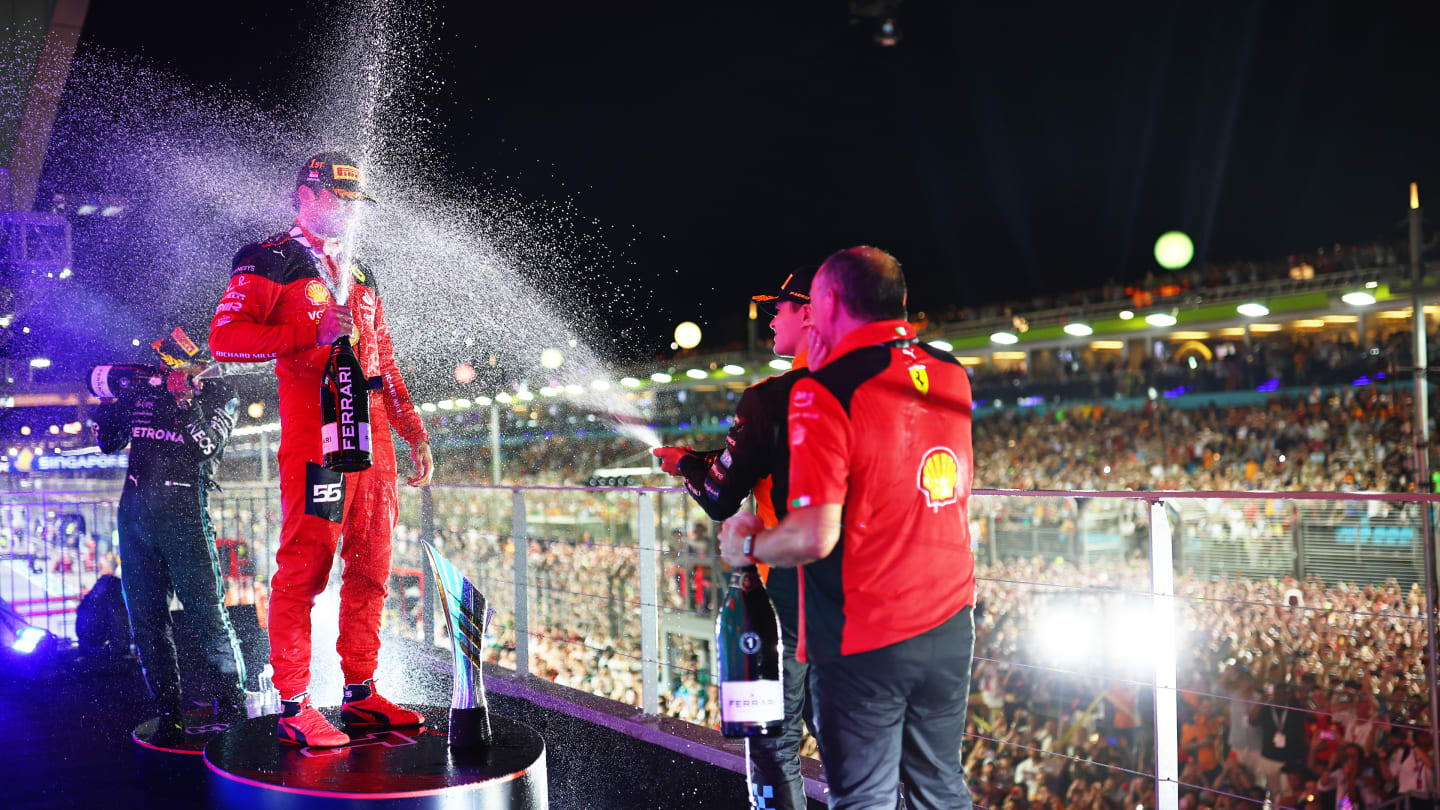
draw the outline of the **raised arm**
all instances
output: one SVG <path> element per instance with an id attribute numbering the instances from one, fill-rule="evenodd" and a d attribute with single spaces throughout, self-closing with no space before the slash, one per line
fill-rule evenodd
<path id="1" fill-rule="evenodd" d="M 318 346 L 316 323 L 309 321 L 273 324 L 268 322 L 272 310 L 284 289 L 283 258 L 264 245 L 243 250 L 236 256 L 230 280 L 210 325 L 209 346 L 215 360 L 226 362 L 261 362 L 313 349 Z"/>

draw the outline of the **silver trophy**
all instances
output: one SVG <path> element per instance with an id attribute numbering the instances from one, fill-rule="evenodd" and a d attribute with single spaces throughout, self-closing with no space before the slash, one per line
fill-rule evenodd
<path id="1" fill-rule="evenodd" d="M 436 575 L 440 599 L 451 639 L 455 667 L 449 725 L 449 743 L 451 747 L 466 748 L 490 745 L 492 736 L 482 669 L 484 639 L 488 628 L 489 614 L 487 598 L 466 578 L 429 542 L 425 542 L 426 555 Z"/>

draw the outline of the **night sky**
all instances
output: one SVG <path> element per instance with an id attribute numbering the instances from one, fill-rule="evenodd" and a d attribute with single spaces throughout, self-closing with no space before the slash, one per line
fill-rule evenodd
<path id="1" fill-rule="evenodd" d="M 852 24 L 846 0 L 778 3 L 666 3 L 639 10 L 629 3 L 442 3 L 430 60 L 448 84 L 432 101 L 446 128 L 436 144 L 470 185 L 501 184 L 536 200 L 566 200 L 614 253 L 605 273 L 577 274 L 575 282 L 591 300 L 622 280 L 652 292 L 634 305 L 647 323 L 634 355 L 654 355 L 679 319 L 699 319 L 712 346 L 741 338 L 746 297 L 777 285 L 790 268 L 851 244 L 870 243 L 897 254 L 908 273 L 912 310 L 997 302 L 1139 278 L 1155 267 L 1150 245 L 1163 230 L 1182 229 L 1196 238 L 1197 261 L 1266 260 L 1333 244 L 1399 239 L 1410 180 L 1421 183 L 1422 202 L 1440 196 L 1434 5 L 1303 3 L 1143 3 L 1126 12 L 1085 4 L 1014 3 L 998 9 L 909 1 L 901 8 L 899 47 L 879 48 L 866 25 Z M 138 54 L 199 83 L 230 86 L 264 99 L 305 79 L 302 63 L 279 55 L 327 18 L 320 3 L 210 3 L 199 18 L 192 3 L 151 2 L 142 16 L 129 1 L 93 2 L 81 45 Z"/>

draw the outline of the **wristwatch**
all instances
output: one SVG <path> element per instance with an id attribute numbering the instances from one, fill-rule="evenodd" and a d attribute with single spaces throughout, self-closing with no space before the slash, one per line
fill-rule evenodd
<path id="1" fill-rule="evenodd" d="M 754 541 L 755 535 L 749 535 L 744 538 L 742 550 L 743 554 L 751 564 L 759 564 L 760 562 L 753 554 Z"/>

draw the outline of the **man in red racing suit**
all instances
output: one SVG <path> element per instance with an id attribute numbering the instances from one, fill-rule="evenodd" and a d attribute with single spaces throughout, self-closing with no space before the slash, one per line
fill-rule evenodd
<path id="1" fill-rule="evenodd" d="M 357 206 L 372 199 L 362 191 L 357 163 L 336 152 L 311 157 L 299 175 L 297 222 L 289 231 L 241 249 L 235 257 L 230 282 L 211 322 L 210 343 L 217 362 L 276 361 L 281 419 L 280 462 L 283 534 L 271 587 L 269 622 L 273 681 L 284 703 L 278 738 L 299 745 L 343 746 L 350 740 L 315 710 L 310 701 L 311 611 L 316 596 L 325 588 L 340 536 L 344 534 L 338 646 L 346 686 L 342 717 L 347 725 L 396 726 L 420 724 L 424 718 L 379 696 L 374 685 L 383 603 L 388 591 L 392 536 L 398 513 L 397 467 L 389 429 L 392 424 L 410 445 L 417 475 L 407 481 L 411 486 L 428 486 L 433 464 L 425 429 L 397 367 L 373 269 L 359 262 L 340 268 L 337 242 L 354 220 Z M 371 385 L 372 468 L 343 475 L 326 469 L 322 463 L 320 379 L 334 340 L 348 334 Z M 345 287 L 341 272 L 353 276 L 346 306 L 336 306 L 335 291 Z"/>

